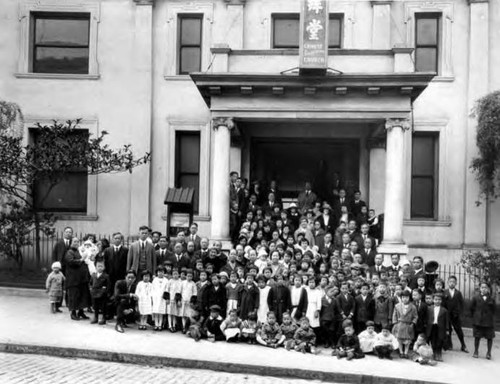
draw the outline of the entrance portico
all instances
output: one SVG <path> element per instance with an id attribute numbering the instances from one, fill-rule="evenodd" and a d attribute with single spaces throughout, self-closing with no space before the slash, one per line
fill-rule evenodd
<path id="1" fill-rule="evenodd" d="M 244 74 L 223 73 L 219 74 L 192 74 L 191 76 L 211 110 L 213 143 L 212 151 L 213 165 L 211 181 L 211 197 L 212 239 L 229 240 L 229 194 L 228 177 L 230 169 L 231 134 L 237 134 L 238 126 L 262 121 L 269 125 L 292 121 L 296 123 L 303 122 L 310 124 L 331 123 L 333 131 L 341 123 L 362 125 L 371 130 L 367 142 L 385 140 L 385 200 L 383 204 L 385 217 L 384 224 L 384 240 L 378 249 L 381 254 L 406 254 L 408 250 L 403 238 L 403 221 L 405 205 L 406 171 L 404 164 L 404 136 L 410 127 L 411 104 L 426 87 L 434 75 L 425 73 L 357 74 L 345 74 L 317 77 L 292 75 Z M 381 148 L 369 146 L 370 150 L 377 151 L 373 158 L 379 157 Z M 376 181 L 369 179 L 369 185 L 373 186 Z M 372 199 L 370 190 L 367 198 Z M 369 169 L 375 166 L 370 163 Z"/>

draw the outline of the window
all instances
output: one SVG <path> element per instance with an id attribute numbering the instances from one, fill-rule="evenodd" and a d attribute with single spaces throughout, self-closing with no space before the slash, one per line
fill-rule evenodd
<path id="1" fill-rule="evenodd" d="M 272 48 L 299 48 L 300 32 L 300 14 L 273 14 L 272 41 Z M 329 14 L 329 48 L 342 48 L 342 42 L 343 14 Z"/>
<path id="2" fill-rule="evenodd" d="M 199 209 L 199 191 L 200 169 L 200 132 L 182 131 L 176 131 L 176 173 L 176 177 L 175 184 L 176 188 L 185 187 L 194 188 L 194 213 L 198 213 Z"/>
<path id="3" fill-rule="evenodd" d="M 55 185 L 47 178 L 38 179 L 33 186 L 33 192 L 34 206 L 37 211 L 44 212 L 60 212 L 87 213 L 88 177 L 87 170 L 79 168 L 69 172 L 56 174 L 56 180 L 60 180 Z M 86 139 L 88 134 L 88 130 L 75 130 L 73 134 L 82 136 L 82 139 Z M 39 140 L 39 131 L 35 129 L 31 131 L 35 146 Z"/>
<path id="4" fill-rule="evenodd" d="M 432 13 L 416 13 L 415 17 L 415 67 L 417 72 L 438 72 L 439 39 L 440 19 L 440 14 Z"/>
<path id="5" fill-rule="evenodd" d="M 437 133 L 429 132 L 416 132 L 412 138 L 412 166 L 411 189 L 411 218 L 432 219 L 437 219 L 438 175 L 438 147 L 439 137 Z"/>
<path id="6" fill-rule="evenodd" d="M 89 49 L 90 17 L 90 13 L 49 13 L 41 12 L 32 14 L 32 72 L 37 73 L 70 74 L 89 74 Z"/>
<path id="7" fill-rule="evenodd" d="M 188 74 L 192 72 L 199 72 L 201 69 L 202 47 L 202 15 L 198 14 L 191 14 L 187 15 L 179 15 L 179 20 L 178 24 L 179 32 L 178 70 L 178 74 Z"/>

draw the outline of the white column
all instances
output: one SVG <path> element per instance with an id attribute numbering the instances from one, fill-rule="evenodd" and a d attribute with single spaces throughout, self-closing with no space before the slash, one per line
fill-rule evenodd
<path id="1" fill-rule="evenodd" d="M 152 108 L 152 48 L 153 26 L 153 10 L 154 0 L 134 0 L 136 4 L 135 11 L 135 24 L 132 62 L 134 66 L 134 90 L 136 97 L 136 102 L 130 124 L 136 127 L 140 132 L 132 143 L 134 152 L 139 156 L 147 152 L 151 152 Z M 139 167 L 134 170 L 130 178 L 130 206 L 129 233 L 136 233 L 139 226 L 149 224 L 150 180 L 150 163 Z"/>
<path id="2" fill-rule="evenodd" d="M 487 0 L 469 0 L 470 6 L 469 54 L 468 79 L 468 110 L 472 109 L 476 100 L 488 93 L 489 89 L 489 5 Z M 487 241 L 486 234 L 486 210 L 487 204 L 484 200 L 479 206 L 475 203 L 480 199 L 479 186 L 475 176 L 469 168 L 472 160 L 478 153 L 476 142 L 477 120 L 469 116 L 467 127 L 466 154 L 466 163 L 464 167 L 466 171 L 466 184 L 464 234 L 464 246 L 470 248 L 482 248 Z"/>
<path id="3" fill-rule="evenodd" d="M 373 10 L 372 33 L 372 49 L 391 49 L 391 6 L 392 0 L 372 0 L 371 2 Z"/>
<path id="4" fill-rule="evenodd" d="M 229 240 L 229 221 L 230 199 L 229 179 L 230 165 L 230 153 L 231 131 L 234 127 L 234 122 L 231 118 L 217 117 L 212 120 L 213 136 L 214 135 L 212 156 L 213 160 L 211 206 L 212 218 L 211 229 L 211 239 L 225 241 Z"/>
<path id="5" fill-rule="evenodd" d="M 369 158 L 369 207 L 374 210 L 377 215 L 384 212 L 385 180 L 385 166 L 386 162 L 385 149 L 385 138 L 383 137 L 368 138 Z"/>
<path id="6" fill-rule="evenodd" d="M 405 196 L 406 168 L 404 152 L 404 132 L 410 129 L 410 123 L 408 119 L 395 118 L 386 120 L 386 176 L 384 222 L 384 228 L 383 241 L 378 250 L 379 253 L 388 254 L 408 254 L 408 248 L 404 242 L 403 237 L 403 222 L 405 202 Z"/>

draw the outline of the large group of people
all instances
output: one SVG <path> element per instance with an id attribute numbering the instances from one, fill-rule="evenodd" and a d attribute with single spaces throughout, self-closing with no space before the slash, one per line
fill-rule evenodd
<path id="1" fill-rule="evenodd" d="M 388 264 L 376 250 L 380 235 L 378 225 L 357 190 L 352 197 L 339 188 L 338 201 L 320 202 L 308 183 L 289 209 L 282 209 L 276 183 L 270 183 L 271 188 L 264 201 L 256 183 L 252 192 L 241 191 L 238 177 L 231 174 L 231 231 L 233 246 L 223 251 L 223 243 L 199 236 L 196 223 L 171 238 L 145 226 L 140 226 L 138 239 L 127 248 L 122 233 L 113 233 L 111 242 L 89 235 L 82 239 L 74 238 L 72 228 L 66 228 L 62 239 L 54 247 L 52 272 L 46 280 L 52 311 L 57 313 L 65 299 L 72 320 L 88 319 L 89 311 L 92 324 L 103 324 L 116 316 L 115 331 L 123 333 L 127 327 L 137 325 L 139 330 L 181 332 L 196 340 L 239 342 L 313 353 L 328 347 L 337 358 L 357 359 L 369 354 L 390 359 L 395 355 L 424 364 L 434 364 L 442 359 L 443 350 L 451 349 L 451 331 L 456 331 L 463 352 L 468 353 L 462 329 L 462 319 L 465 309 L 463 296 L 457 287 L 457 278 L 451 275 L 446 282 L 435 275 L 426 273 L 423 257 L 414 256 L 411 262 L 393 254 Z M 488 284 L 483 283 L 471 306 L 475 342 L 473 357 L 478 357 L 481 337 L 487 340 L 486 358 L 490 360 L 494 328 L 495 303 Z"/>

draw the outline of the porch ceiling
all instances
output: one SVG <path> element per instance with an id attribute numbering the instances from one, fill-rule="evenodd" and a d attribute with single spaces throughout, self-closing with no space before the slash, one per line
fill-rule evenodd
<path id="1" fill-rule="evenodd" d="M 273 96 L 279 97 L 288 94 L 300 94 L 307 97 L 333 96 L 348 97 L 352 94 L 359 95 L 400 97 L 414 101 L 425 89 L 435 75 L 434 73 L 382 73 L 378 74 L 356 73 L 331 74 L 324 76 L 301 76 L 297 74 L 280 74 L 202 73 L 192 73 L 190 75 L 207 104 L 210 108 L 212 96 L 218 98 L 243 96 L 254 98 L 259 98 Z"/>

